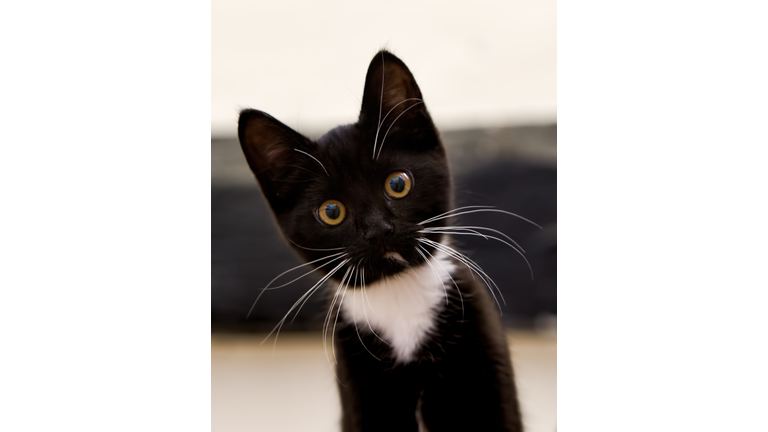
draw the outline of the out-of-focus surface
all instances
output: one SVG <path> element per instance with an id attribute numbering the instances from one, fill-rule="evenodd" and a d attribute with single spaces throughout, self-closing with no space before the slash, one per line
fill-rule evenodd
<path id="1" fill-rule="evenodd" d="M 331 432 L 339 430 L 340 408 L 333 371 L 326 358 L 320 332 L 281 334 L 273 351 L 273 338 L 261 345 L 264 334 L 245 335 L 213 334 L 211 346 L 211 408 L 213 432 L 278 431 L 284 432 L 301 431 Z M 557 342 L 556 333 L 513 332 L 509 338 L 526 432 L 553 432 L 556 426 L 556 406 Z"/>
<path id="2" fill-rule="evenodd" d="M 356 120 L 368 63 L 379 48 L 386 47 L 403 60 L 413 72 L 438 127 L 447 130 L 556 122 L 556 0 L 481 0 L 470 2 L 455 0 L 432 0 L 416 2 L 404 0 L 359 2 L 351 0 L 323 2 L 293 0 L 274 2 L 231 0 L 213 0 L 211 4 L 211 132 L 214 137 L 235 136 L 237 116 L 240 109 L 248 107 L 265 111 L 292 127 L 302 130 L 321 130 Z"/>

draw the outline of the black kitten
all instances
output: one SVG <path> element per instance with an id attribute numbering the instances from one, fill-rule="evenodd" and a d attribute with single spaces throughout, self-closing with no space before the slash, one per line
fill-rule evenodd
<path id="1" fill-rule="evenodd" d="M 238 133 L 242 149 L 286 237 L 303 258 L 327 274 L 293 306 L 299 306 L 328 280 L 336 281 L 325 329 L 331 330 L 343 411 L 343 431 L 417 431 L 421 422 L 430 431 L 522 431 L 522 427 L 506 339 L 488 289 L 478 281 L 488 281 L 481 269 L 447 244 L 446 234 L 472 231 L 476 228 L 446 227 L 445 222 L 463 209 L 453 209 L 451 181 L 445 151 L 413 76 L 403 62 L 387 51 L 380 51 L 369 65 L 358 123 L 337 127 L 314 143 L 264 112 L 248 109 L 241 112 Z M 480 276 L 475 281 L 470 268 Z"/>

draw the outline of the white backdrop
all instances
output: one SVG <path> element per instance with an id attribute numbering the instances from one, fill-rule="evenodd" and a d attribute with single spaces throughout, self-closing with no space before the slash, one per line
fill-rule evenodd
<path id="1" fill-rule="evenodd" d="M 238 110 L 245 107 L 264 110 L 289 125 L 306 132 L 321 132 L 338 124 L 354 121 L 357 115 L 367 65 L 379 48 L 386 47 L 406 62 L 416 77 L 435 121 L 442 129 L 556 122 L 556 0 L 473 1 L 336 1 L 332 2 L 292 1 L 259 2 L 239 0 L 214 0 L 211 4 L 211 135 L 215 137 L 235 136 Z"/>

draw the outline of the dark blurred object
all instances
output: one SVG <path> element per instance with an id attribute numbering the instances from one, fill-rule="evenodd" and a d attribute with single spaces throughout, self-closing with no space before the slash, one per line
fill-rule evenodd
<path id="1" fill-rule="evenodd" d="M 501 242 L 470 236 L 451 236 L 452 244 L 479 264 L 500 288 L 506 301 L 502 306 L 504 322 L 510 326 L 531 327 L 543 316 L 556 315 L 556 125 L 444 132 L 442 137 L 448 151 L 454 178 L 457 206 L 488 205 L 516 213 L 541 225 L 543 231 L 517 218 L 497 213 L 474 213 L 456 217 L 457 225 L 484 226 L 502 231 L 517 241 L 527 252 L 526 256 L 533 270 L 534 280 L 522 256 Z M 311 275 L 283 288 L 266 292 L 247 319 L 248 312 L 263 286 L 280 273 L 301 263 L 282 239 L 256 181 L 245 162 L 237 139 L 212 139 L 211 155 L 212 159 L 212 330 L 217 331 L 262 331 L 272 329 L 301 295 L 320 278 Z M 326 298 L 319 292 L 310 299 L 293 324 L 286 323 L 285 330 L 320 329 L 327 306 Z M 287 282 L 307 271 L 298 270 L 280 281 Z"/>

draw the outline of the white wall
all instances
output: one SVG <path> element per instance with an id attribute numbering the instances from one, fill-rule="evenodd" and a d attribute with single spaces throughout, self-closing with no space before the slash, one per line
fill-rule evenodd
<path id="1" fill-rule="evenodd" d="M 418 81 L 427 104 L 438 126 L 444 129 L 456 129 L 464 127 L 556 122 L 556 0 L 471 1 L 287 1 L 260 2 L 241 0 L 212 0 L 211 56 L 212 68 L 211 101 L 211 136 L 235 136 L 238 110 L 245 107 L 260 109 L 305 132 L 324 131 L 338 124 L 355 121 L 357 115 L 366 69 L 376 51 L 385 46 L 406 62 Z"/>

